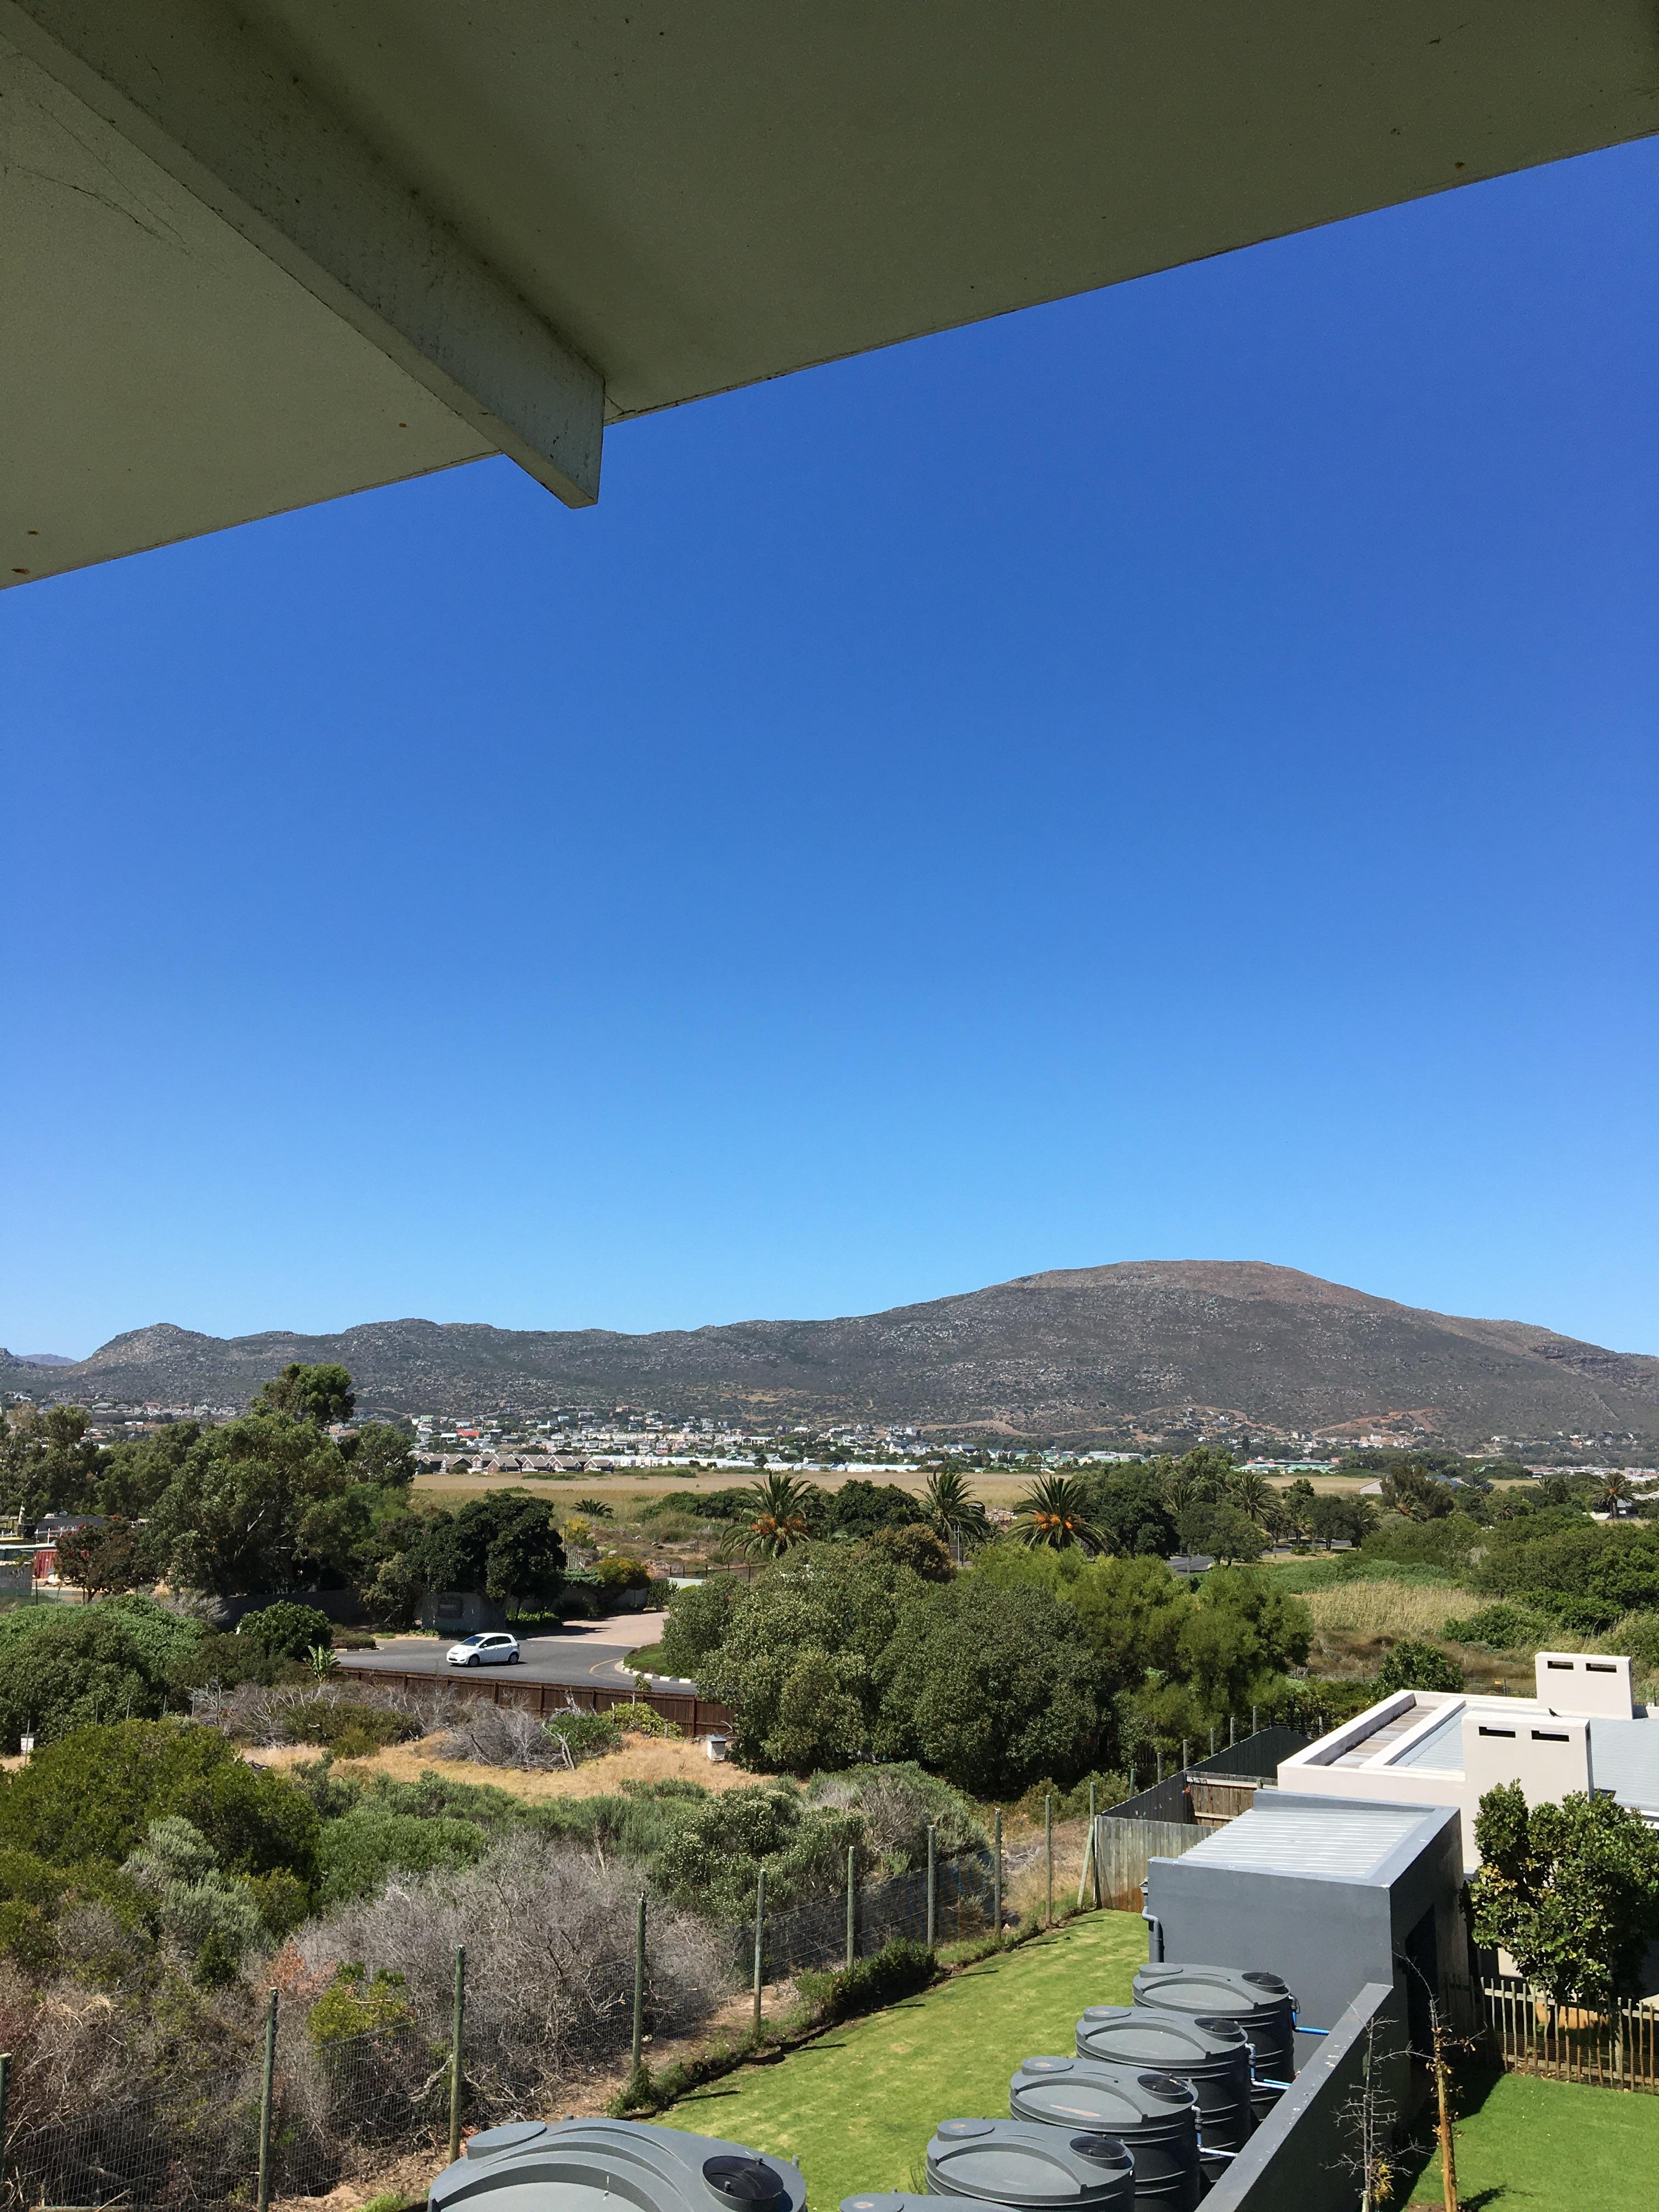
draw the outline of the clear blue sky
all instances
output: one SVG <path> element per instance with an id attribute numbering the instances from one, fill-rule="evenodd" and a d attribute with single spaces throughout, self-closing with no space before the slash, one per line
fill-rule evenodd
<path id="1" fill-rule="evenodd" d="M 1440 1309 L 1534 1319 L 1624 1348 L 1659 1350 L 1655 1216 L 1656 433 L 1659 149 L 1653 143 L 1461 192 L 680 410 L 612 432 L 599 510 L 574 516 L 496 461 L 7 593 L 0 604 L 7 742 L 2 1343 L 72 1354 L 155 1319 L 226 1334 L 407 1316 L 629 1328 L 876 1310 L 1044 1268 L 1140 1257 L 1266 1258 Z"/>

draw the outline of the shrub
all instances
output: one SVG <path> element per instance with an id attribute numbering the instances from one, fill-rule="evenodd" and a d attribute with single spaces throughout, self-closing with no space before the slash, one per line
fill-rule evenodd
<path id="1" fill-rule="evenodd" d="M 158 1717 L 163 1710 L 166 1686 L 161 1672 L 113 1608 L 99 1606 L 54 1611 L 42 1626 L 0 1646 L 0 1741 L 15 1753 L 21 1734 L 32 1731 L 41 1744 L 52 1742 L 90 1724 Z"/>
<path id="2" fill-rule="evenodd" d="M 476 1865 L 396 1885 L 382 1895 L 314 1922 L 295 1939 L 302 1960 L 315 1972 L 342 1959 L 360 1962 L 367 1976 L 399 1974 L 417 2021 L 447 2019 L 455 1946 L 468 1948 L 467 2029 L 469 2114 L 481 2122 L 526 2110 L 568 2107 L 568 2079 L 625 2053 L 630 2032 L 637 1872 L 624 1864 L 598 1865 L 591 1851 L 522 1829 L 507 1837 Z M 650 2026 L 658 2037 L 677 2034 L 704 2020 L 732 1993 L 737 1978 L 717 1935 L 695 1915 L 662 1904 L 647 1917 L 647 1998 Z"/>
<path id="3" fill-rule="evenodd" d="M 154 1819 L 178 1813 L 203 1833 L 228 1871 L 257 1875 L 286 1869 L 308 1886 L 315 1876 L 319 1817 L 306 1793 L 286 1778 L 247 1765 L 222 1734 L 179 1722 L 136 1723 L 86 1728 L 41 1750 L 0 1784 L 0 1845 L 14 1844 L 59 1864 L 100 1859 L 118 1864 L 136 1849 Z"/>
<path id="4" fill-rule="evenodd" d="M 547 1738 L 565 1747 L 573 1765 L 617 1751 L 623 1747 L 623 1731 L 611 1715 L 573 1711 L 555 1715 L 543 1723 Z"/>
<path id="5" fill-rule="evenodd" d="M 856 1814 L 863 1822 L 865 1844 L 896 1874 L 926 1865 L 928 1825 L 936 1827 L 938 1853 L 942 1856 L 985 1847 L 988 1838 L 975 1807 L 959 1790 L 913 1763 L 902 1762 L 813 1776 L 807 1788 L 806 1802 L 811 1808 Z"/>
<path id="6" fill-rule="evenodd" d="M 684 1733 L 678 1724 L 659 1714 L 651 1705 L 635 1700 L 612 1706 L 605 1717 L 622 1731 L 659 1739 L 679 1740 Z"/>
<path id="7" fill-rule="evenodd" d="M 328 1617 L 317 1609 L 286 1601 L 280 1601 L 242 1617 L 236 1634 L 274 1659 L 304 1660 L 314 1647 L 332 1648 L 333 1630 Z"/>
<path id="8" fill-rule="evenodd" d="M 313 2005 L 307 2019 L 307 2033 L 319 2047 L 346 2042 L 360 2035 L 411 2025 L 413 2015 L 403 1973 L 378 1968 L 370 1976 L 360 1963 L 344 1962 L 337 1966 L 333 1978 Z"/>
<path id="9" fill-rule="evenodd" d="M 181 1816 L 171 1814 L 151 1821 L 142 1845 L 128 1859 L 121 1870 L 151 1898 L 160 1931 L 192 1957 L 198 1977 L 212 1982 L 232 1979 L 245 1954 L 263 1942 L 267 1932 L 264 1919 L 248 1882 L 227 1877 L 218 1866 L 218 1855 L 197 1827 Z"/>
<path id="10" fill-rule="evenodd" d="M 490 1848 L 490 1837 L 473 1822 L 462 1819 L 398 1812 L 371 1800 L 321 1826 L 318 1849 L 319 1908 L 325 1911 L 377 1893 L 393 1873 L 420 1876 L 476 1863 Z"/>
<path id="11" fill-rule="evenodd" d="M 204 1621 L 176 1613 L 151 1598 L 134 1592 L 100 1601 L 98 1608 L 117 1616 L 134 1643 L 164 1676 L 187 1661 L 200 1645 L 207 1632 Z"/>
<path id="12" fill-rule="evenodd" d="M 564 1765 L 564 1755 L 551 1730 L 526 1708 L 470 1700 L 464 1705 L 456 1723 L 443 1735 L 435 1748 L 441 1756 L 479 1764 L 530 1771 Z"/>
<path id="13" fill-rule="evenodd" d="M 834 1972 L 802 1972 L 796 1978 L 803 1996 L 820 2021 L 831 2024 L 884 2008 L 928 1988 L 938 1978 L 939 1969 L 934 1953 L 924 1943 L 909 1938 L 892 1937 L 878 1953 Z"/>
<path id="14" fill-rule="evenodd" d="M 1474 1826 L 1483 1864 L 1469 1885 L 1476 1941 L 1509 1949 L 1522 1974 L 1558 2003 L 1575 2002 L 1597 2006 L 1640 1988 L 1644 1953 L 1659 1933 L 1659 1839 L 1638 1814 L 1608 1798 L 1571 1793 L 1560 1803 L 1528 1807 L 1520 1784 L 1495 1787 L 1481 1797 Z"/>
<path id="15" fill-rule="evenodd" d="M 647 1569 L 638 1559 L 617 1553 L 600 1559 L 591 1571 L 605 1592 L 613 1596 L 625 1591 L 648 1588 L 651 1578 Z"/>
<path id="16" fill-rule="evenodd" d="M 1513 1603 L 1500 1601 L 1487 1605 L 1466 1616 L 1446 1620 L 1443 1632 L 1447 1638 L 1501 1652 L 1519 1650 L 1537 1641 L 1542 1625 L 1535 1615 Z"/>
<path id="17" fill-rule="evenodd" d="M 847 1849 L 862 1839 L 863 1824 L 858 1815 L 832 1808 L 809 1809 L 793 1788 L 774 1783 L 684 1799 L 672 1811 L 649 1862 L 653 1877 L 670 1899 L 716 1919 L 740 1923 L 752 1911 L 757 1870 L 765 1866 L 769 1899 L 780 1909 L 809 1897 L 833 1894 L 844 1881 Z"/>
<path id="18" fill-rule="evenodd" d="M 1376 1676 L 1373 1688 L 1378 1698 L 1403 1689 L 1456 1692 L 1464 1689 L 1463 1672 L 1449 1656 L 1431 1644 L 1404 1639 L 1389 1652 Z"/>
<path id="19" fill-rule="evenodd" d="M 1659 1670 L 1659 1611 L 1632 1612 L 1617 1623 L 1609 1640 L 1621 1655 L 1629 1656 L 1636 1664 L 1650 1670 Z"/>

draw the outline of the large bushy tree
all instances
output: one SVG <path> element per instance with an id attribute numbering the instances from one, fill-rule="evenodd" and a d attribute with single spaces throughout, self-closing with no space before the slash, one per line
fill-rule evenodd
<path id="1" fill-rule="evenodd" d="M 562 1586 L 565 1557 L 554 1510 L 546 1501 L 512 1492 L 496 1492 L 468 1502 L 454 1512 L 441 1511 L 423 1520 L 407 1552 L 409 1569 L 427 1591 L 477 1591 L 504 1603 L 515 1614 L 525 1603 L 550 1604 Z"/>
<path id="2" fill-rule="evenodd" d="M 1476 1940 L 1509 1951 L 1523 1977 L 1556 2002 L 1604 2007 L 1618 1997 L 1636 1993 L 1646 1948 L 1659 1936 L 1659 1838 L 1638 1814 L 1609 1798 L 1575 1793 L 1560 1803 L 1529 1807 L 1519 1783 L 1490 1790 L 1481 1799 L 1474 1826 L 1483 1865 L 1469 1884 Z"/>

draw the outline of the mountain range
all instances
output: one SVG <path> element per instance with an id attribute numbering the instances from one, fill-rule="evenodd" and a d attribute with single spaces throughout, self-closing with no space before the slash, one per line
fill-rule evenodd
<path id="1" fill-rule="evenodd" d="M 239 1405 L 289 1360 L 343 1363 L 356 1378 L 361 1411 L 524 1413 L 633 1405 L 678 1417 L 721 1415 L 758 1423 L 909 1422 L 926 1432 L 1014 1441 L 1118 1443 L 1210 1433 L 1233 1422 L 1267 1436 L 1382 1427 L 1478 1448 L 1495 1438 L 1629 1437 L 1639 1449 L 1659 1439 L 1659 1357 L 1613 1352 L 1529 1323 L 1443 1316 L 1265 1262 L 1139 1262 L 1045 1273 L 877 1315 L 817 1321 L 757 1321 L 635 1335 L 603 1330 L 534 1331 L 412 1319 L 368 1323 L 324 1336 L 274 1331 L 226 1340 L 161 1323 L 116 1336 L 82 1362 L 43 1370 L 0 1352 L 0 1387 L 71 1399 Z"/>

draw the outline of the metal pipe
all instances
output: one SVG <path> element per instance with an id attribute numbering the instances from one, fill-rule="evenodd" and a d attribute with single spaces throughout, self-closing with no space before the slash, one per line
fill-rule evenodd
<path id="1" fill-rule="evenodd" d="M 849 1972 L 856 1963 L 856 1903 L 857 1894 L 856 1844 L 848 1848 L 846 1911 L 846 1968 Z"/>
<path id="2" fill-rule="evenodd" d="M 994 1881 L 993 1914 L 994 1928 L 1000 1938 L 1002 1924 L 1003 1875 L 1002 1815 L 1000 1808 L 996 1808 L 994 1815 Z"/>
<path id="3" fill-rule="evenodd" d="M 757 1875 L 754 1942 L 753 1985 L 753 2029 L 757 2037 L 762 2027 L 763 2012 L 763 1947 L 766 1889 L 766 1873 L 763 1866 L 758 1869 Z"/>
<path id="4" fill-rule="evenodd" d="M 637 1899 L 635 1945 L 632 2035 L 632 2068 L 637 2074 L 642 2055 L 647 1919 L 647 1895 L 642 1891 Z"/>
<path id="5" fill-rule="evenodd" d="M 934 1948 L 937 1938 L 937 1824 L 930 1821 L 927 1827 L 927 1942 L 929 1948 Z"/>
<path id="6" fill-rule="evenodd" d="M 452 2021 L 449 2148 L 451 2164 L 459 2159 L 460 2153 L 463 2077 L 463 2045 L 465 2002 L 465 1946 L 457 1946 L 454 1957 Z"/>

